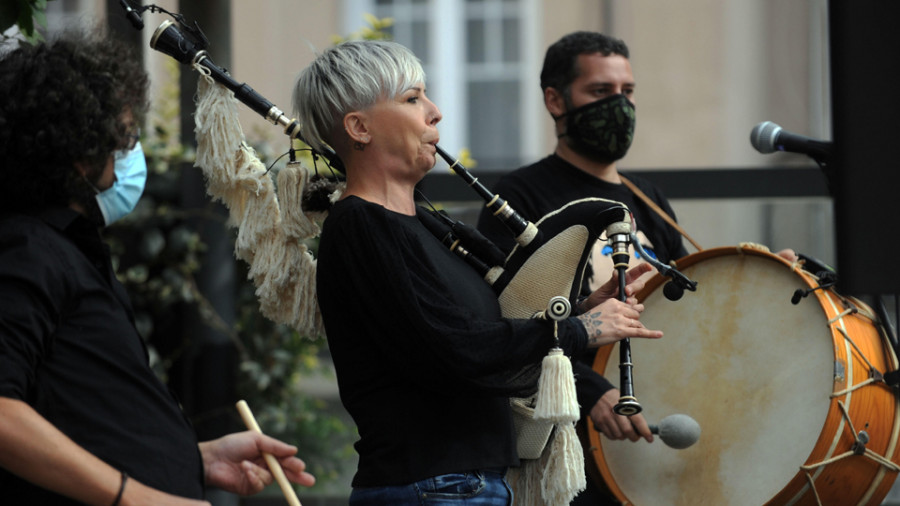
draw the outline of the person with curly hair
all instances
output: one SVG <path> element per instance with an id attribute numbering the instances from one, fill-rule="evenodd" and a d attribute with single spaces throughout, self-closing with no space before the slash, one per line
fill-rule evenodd
<path id="1" fill-rule="evenodd" d="M 108 252 L 99 233 L 102 226 L 131 211 L 140 195 L 147 168 L 137 138 L 137 127 L 145 111 L 148 79 L 137 59 L 125 45 L 107 36 L 70 33 L 52 42 L 18 46 L 0 53 L 0 184 L 0 449 L 0 486 L 5 504 L 202 504 L 205 485 L 241 494 L 257 493 L 274 479 L 262 462 L 263 452 L 276 456 L 290 479 L 307 487 L 314 483 L 292 445 L 249 431 L 200 443 L 176 399 L 150 369 L 146 347 L 136 329 L 128 296 L 115 277 Z"/>

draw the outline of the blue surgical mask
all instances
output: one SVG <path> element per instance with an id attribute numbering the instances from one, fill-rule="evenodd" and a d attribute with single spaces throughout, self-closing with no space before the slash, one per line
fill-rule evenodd
<path id="1" fill-rule="evenodd" d="M 96 195 L 97 202 L 104 219 L 105 225 L 109 225 L 130 213 L 135 207 L 143 192 L 147 177 L 147 164 L 140 142 L 137 142 L 132 150 L 125 152 L 116 152 L 114 167 L 116 180 L 112 186 Z"/>

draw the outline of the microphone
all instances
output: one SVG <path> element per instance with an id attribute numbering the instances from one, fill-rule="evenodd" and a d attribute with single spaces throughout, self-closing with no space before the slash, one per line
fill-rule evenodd
<path id="1" fill-rule="evenodd" d="M 662 419 L 658 425 L 649 425 L 651 433 L 659 435 L 663 442 L 668 446 L 675 449 L 684 449 L 689 447 L 698 441 L 700 436 L 701 430 L 699 425 L 694 419 L 687 415 L 683 414 L 673 414 Z"/>
<path id="2" fill-rule="evenodd" d="M 833 146 L 831 142 L 817 140 L 789 132 L 771 121 L 765 121 L 755 126 L 751 131 L 750 140 L 753 147 L 759 152 L 764 154 L 781 151 L 805 154 L 818 161 L 826 161 L 831 157 Z"/>
<path id="3" fill-rule="evenodd" d="M 675 281 L 669 281 L 664 285 L 663 289 L 663 293 L 666 298 L 671 301 L 676 301 L 680 300 L 684 293 L 684 288 Z"/>
<path id="4" fill-rule="evenodd" d="M 661 275 L 670 277 L 670 281 L 665 284 L 663 288 L 664 295 L 668 300 L 673 301 L 680 300 L 684 293 L 685 289 L 692 291 L 696 291 L 697 282 L 691 280 L 672 267 L 662 263 L 647 254 L 634 232 L 631 232 L 631 240 L 636 250 L 644 260 L 651 264 Z"/>
<path id="5" fill-rule="evenodd" d="M 135 10 L 124 0 L 119 0 L 120 4 L 125 11 L 125 16 L 135 29 L 142 30 L 144 26 L 144 24 L 139 12 Z"/>

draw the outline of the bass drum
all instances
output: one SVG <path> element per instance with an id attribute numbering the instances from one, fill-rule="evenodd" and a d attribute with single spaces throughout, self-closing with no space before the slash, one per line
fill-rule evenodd
<path id="1" fill-rule="evenodd" d="M 608 440 L 588 425 L 589 451 L 607 489 L 623 503 L 644 506 L 673 505 L 822 505 L 881 504 L 898 473 L 898 431 L 900 415 L 896 393 L 880 379 L 882 373 L 897 370 L 897 359 L 870 309 L 856 299 L 842 297 L 830 289 L 817 289 L 795 305 L 790 302 L 795 290 L 819 286 L 815 276 L 766 251 L 749 245 L 703 250 L 678 261 L 678 269 L 697 282 L 697 292 L 686 292 L 678 302 L 664 299 L 661 287 L 666 280 L 657 274 L 639 296 L 646 306 L 641 319 L 647 328 L 664 330 L 663 340 L 632 339 L 635 393 L 648 423 L 655 424 L 668 415 L 682 413 L 697 419 L 702 431 L 698 442 L 685 450 L 673 450 L 656 437 L 654 443 Z M 608 345 L 597 354 L 595 371 L 616 378 L 618 350 Z"/>

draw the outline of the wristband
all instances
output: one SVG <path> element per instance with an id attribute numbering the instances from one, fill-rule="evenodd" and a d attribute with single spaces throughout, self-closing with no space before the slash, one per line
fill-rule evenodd
<path id="1" fill-rule="evenodd" d="M 118 493 L 113 502 L 111 506 L 118 506 L 123 495 L 124 491 L 128 478 L 127 472 L 121 471 L 121 482 L 120 487 Z"/>

